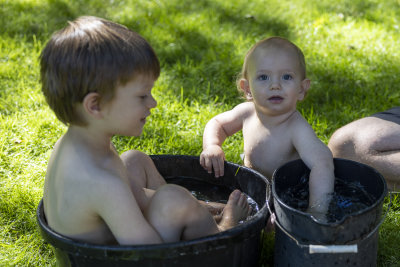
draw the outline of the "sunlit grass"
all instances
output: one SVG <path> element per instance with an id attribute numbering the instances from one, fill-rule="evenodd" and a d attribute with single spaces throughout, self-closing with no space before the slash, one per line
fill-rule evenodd
<path id="1" fill-rule="evenodd" d="M 44 244 L 36 228 L 35 210 L 41 198 L 47 162 L 53 145 L 66 129 L 48 108 L 40 91 L 38 56 L 53 31 L 60 29 L 68 21 L 82 15 L 96 15 L 124 24 L 143 35 L 153 46 L 161 61 L 162 73 L 153 90 L 159 105 L 152 112 L 142 136 L 137 138 L 115 136 L 113 141 L 120 152 L 135 148 L 150 154 L 176 154 L 199 155 L 202 145 L 202 133 L 205 125 L 210 118 L 242 102 L 235 85 L 235 77 L 240 70 L 244 55 L 253 43 L 268 36 L 277 35 L 289 38 L 303 50 L 307 61 L 308 75 L 312 82 L 311 89 L 305 100 L 299 104 L 299 110 L 312 126 L 321 140 L 326 143 L 335 129 L 353 120 L 400 104 L 399 75 L 400 48 L 399 37 L 400 4 L 398 0 L 368 0 L 310 1 L 306 0 L 288 1 L 203 0 L 199 1 L 163 0 L 100 1 L 29 0 L 0 0 L 0 223 L 0 266 L 46 266 L 55 264 L 54 256 L 48 245 Z M 395 196 L 390 211 L 381 227 L 378 256 L 378 266 L 397 266 L 400 259 L 400 223 L 399 198 Z M 225 141 L 224 147 L 228 161 L 239 163 L 243 145 L 241 134 L 239 133 Z M 271 247 L 266 246 L 263 257 L 265 266 L 271 263 Z M 270 235 L 265 241 L 271 243 Z"/>

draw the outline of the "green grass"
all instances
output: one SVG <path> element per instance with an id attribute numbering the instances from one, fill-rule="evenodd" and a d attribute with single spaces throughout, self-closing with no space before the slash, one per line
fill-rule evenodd
<path id="1" fill-rule="evenodd" d="M 68 0 L 0 0 L 0 212 L 0 266 L 55 266 L 54 256 L 49 246 L 43 243 L 36 226 L 35 210 L 41 198 L 46 166 L 52 146 L 66 129 L 55 117 L 46 105 L 40 91 L 38 59 L 39 54 L 52 32 L 64 26 L 67 21 L 82 15 L 96 15 L 124 24 L 143 35 L 152 45 L 159 56 L 162 66 L 162 74 L 154 89 L 158 105 L 153 111 L 142 136 L 137 138 L 115 136 L 114 141 L 119 152 L 135 148 L 150 154 L 180 154 L 197 155 L 201 152 L 202 132 L 207 121 L 213 116 L 234 106 L 242 101 L 235 87 L 234 78 L 240 70 L 245 51 L 257 41 L 268 36 L 277 35 L 289 38 L 304 51 L 312 87 L 305 101 L 299 105 L 299 109 L 315 130 L 318 136 L 326 143 L 335 129 L 353 120 L 400 104 L 400 42 L 400 2 L 396 0 L 339 0 L 334 2 L 327 0 L 270 1 L 222 0 L 160 0 L 156 1 Z M 380 230 L 378 266 L 400 266 L 400 198 L 395 194 L 391 208 Z M 227 159 L 233 162 L 240 162 L 242 139 L 239 133 L 224 143 Z M 266 237 L 267 249 L 263 252 L 264 266 L 270 264 L 271 237 Z M 389 203 L 385 200 L 384 211 Z"/>

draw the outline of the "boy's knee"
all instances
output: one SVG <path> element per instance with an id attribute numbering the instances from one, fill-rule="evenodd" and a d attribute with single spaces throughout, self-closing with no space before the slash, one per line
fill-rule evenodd
<path id="1" fill-rule="evenodd" d="M 136 150 L 129 150 L 121 154 L 121 158 L 124 159 L 129 160 L 133 160 L 142 159 L 146 157 L 146 156 L 149 157 L 146 154 L 140 151 Z"/>
<path id="2" fill-rule="evenodd" d="M 186 189 L 180 186 L 172 184 L 165 184 L 157 190 L 157 197 L 165 199 L 166 201 L 173 202 L 178 202 L 178 203 L 183 200 L 187 200 L 193 198 L 190 192 Z"/>
<path id="3" fill-rule="evenodd" d="M 182 187 L 175 185 L 171 184 L 167 184 L 160 187 L 153 196 L 152 201 L 151 200 L 154 209 L 156 205 L 158 211 L 167 216 L 173 216 L 178 217 L 182 215 L 183 216 L 189 212 L 193 211 L 196 207 L 200 205 L 198 202 L 191 194 L 188 190 Z"/>
<path id="4" fill-rule="evenodd" d="M 136 165 L 142 166 L 146 165 L 151 159 L 148 155 L 140 151 L 136 150 L 130 150 L 121 154 L 120 158 L 122 159 L 122 160 L 128 167 L 133 165 L 138 166 Z"/>

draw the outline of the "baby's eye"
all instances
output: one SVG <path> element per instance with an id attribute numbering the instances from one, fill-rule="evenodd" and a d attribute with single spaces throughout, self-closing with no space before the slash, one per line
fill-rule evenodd
<path id="1" fill-rule="evenodd" d="M 259 75 L 258 79 L 262 81 L 267 80 L 269 80 L 269 76 L 264 74 L 260 75 Z"/>
<path id="2" fill-rule="evenodd" d="M 285 74 L 282 76 L 283 80 L 292 80 L 293 79 L 292 75 L 288 74 Z"/>

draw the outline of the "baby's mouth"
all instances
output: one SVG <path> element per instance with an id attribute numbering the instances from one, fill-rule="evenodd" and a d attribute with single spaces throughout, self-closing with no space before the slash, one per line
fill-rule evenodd
<path id="1" fill-rule="evenodd" d="M 283 97 L 279 96 L 273 96 L 267 99 L 270 101 L 273 102 L 281 102 L 283 99 Z"/>

